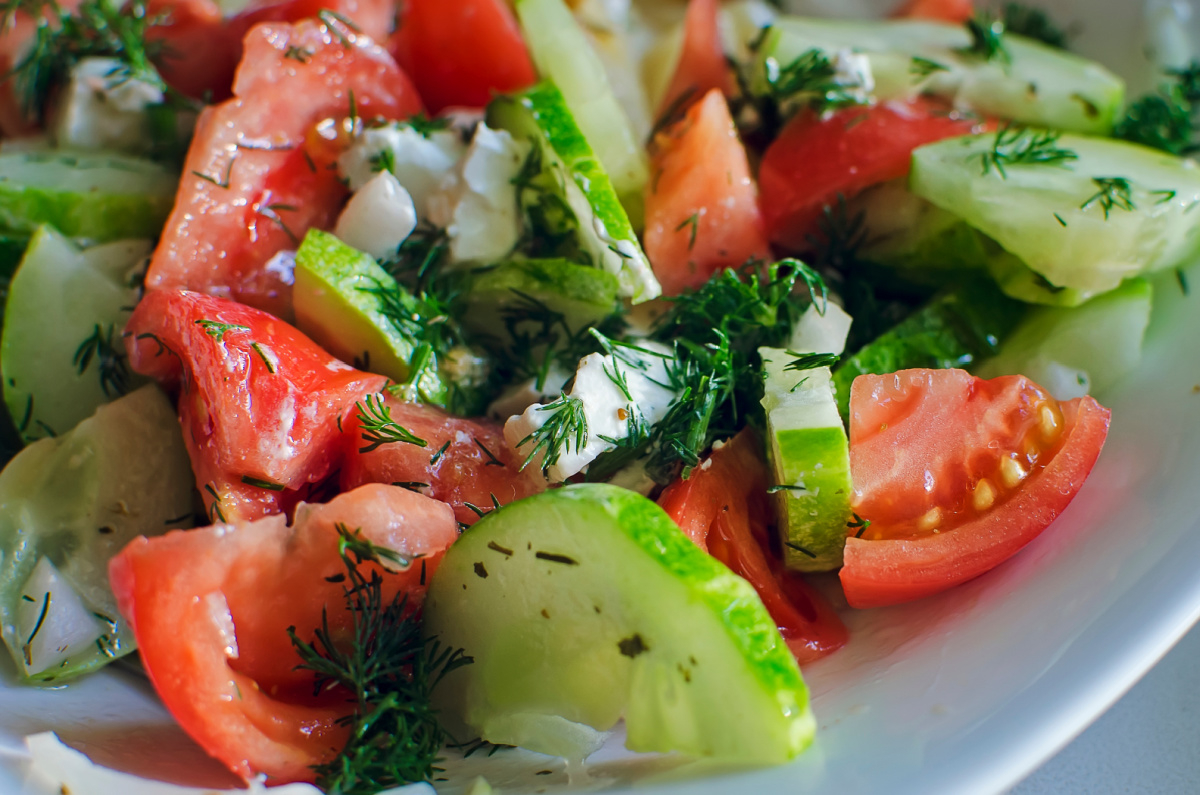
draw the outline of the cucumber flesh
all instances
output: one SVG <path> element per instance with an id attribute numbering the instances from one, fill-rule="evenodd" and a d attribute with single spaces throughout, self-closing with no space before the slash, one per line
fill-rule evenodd
<path id="1" fill-rule="evenodd" d="M 643 214 L 643 190 L 650 174 L 642 145 L 611 87 L 602 62 L 563 0 L 517 0 L 516 10 L 531 55 L 540 75 L 553 81 L 560 89 L 573 117 L 591 145 L 636 228 L 640 228 Z"/>
<path id="2" fill-rule="evenodd" d="M 448 648 L 463 648 L 475 661 L 449 674 L 433 693 L 441 716 L 492 742 L 519 744 L 532 750 L 577 758 L 591 750 L 590 733 L 579 729 L 574 743 L 563 729 L 580 725 L 607 731 L 624 715 L 629 749 L 679 753 L 749 763 L 778 763 L 792 758 L 810 744 L 815 726 L 798 666 L 751 586 L 691 543 L 663 511 L 644 497 L 604 483 L 570 486 L 518 501 L 484 517 L 450 548 L 433 579 L 424 607 L 424 631 Z"/>
<path id="3" fill-rule="evenodd" d="M 0 341 L 0 370 L 3 374 L 3 395 L 10 416 L 24 442 L 67 432 L 102 404 L 145 382 L 126 366 L 122 330 L 139 293 L 130 281 L 130 274 L 151 250 L 150 242 L 141 240 L 112 242 L 81 251 L 69 240 L 47 226 L 37 231 L 9 286 Z"/>
<path id="4" fill-rule="evenodd" d="M 21 451 L 0 474 L 0 632 L 17 665 L 29 681 L 56 682 L 91 670 L 135 649 L 132 630 L 120 615 L 108 584 L 107 561 L 137 535 L 159 535 L 173 528 L 191 527 L 194 478 L 174 408 L 157 386 L 148 385 L 103 407 L 63 437 L 38 441 Z M 42 571 L 40 577 L 33 576 L 41 560 L 49 561 L 52 571 L 89 610 L 101 617 L 99 638 L 61 660 L 31 647 L 29 664 L 24 653 L 31 634 L 18 631 L 29 619 L 21 614 L 28 590 L 55 580 Z M 52 592 L 43 627 L 50 637 L 78 638 L 78 611 L 64 610 L 72 601 L 65 595 L 56 601 Z M 31 595 L 40 613 L 44 591 Z"/>
<path id="5" fill-rule="evenodd" d="M 144 159 L 116 154 L 76 153 L 54 150 L 6 151 L 0 152 L 0 232 L 32 234 L 40 224 L 49 224 L 68 237 L 90 242 L 103 242 L 124 239 L 157 237 L 173 206 L 178 175 L 161 165 Z"/>
<path id="6" fill-rule="evenodd" d="M 1200 201 L 1200 171 L 1194 164 L 1156 150 L 1116 140 L 1063 135 L 1054 145 L 1077 154 L 1076 160 L 1059 164 L 1007 164 L 1004 177 L 994 167 L 984 170 L 982 158 L 996 146 L 996 133 L 950 139 L 919 148 L 914 153 L 910 184 L 914 193 L 962 218 L 1047 281 L 1049 290 L 1064 288 L 1081 291 L 1083 298 L 1115 288 L 1126 278 L 1164 268 L 1176 267 L 1200 254 L 1200 227 L 1194 214 Z M 1129 210 L 1117 203 L 1107 207 L 1098 197 L 1103 194 L 1104 181 L 1115 179 L 1128 181 Z"/>
<path id="7" fill-rule="evenodd" d="M 982 363 L 976 372 L 980 377 L 991 378 L 1002 375 L 1021 374 L 1050 390 L 1057 399 L 1064 400 L 1090 393 L 1101 394 L 1116 384 L 1135 368 L 1140 360 L 1143 340 L 1150 318 L 1154 290 L 1147 280 L 1135 279 L 1074 309 L 1040 307 L 1032 310 L 1005 341 L 996 356 Z"/>

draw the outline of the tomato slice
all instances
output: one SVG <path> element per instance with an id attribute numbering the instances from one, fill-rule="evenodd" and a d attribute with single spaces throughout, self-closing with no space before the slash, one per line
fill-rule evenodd
<path id="1" fill-rule="evenodd" d="M 290 325 L 262 311 L 224 299 L 188 291 L 152 291 L 138 304 L 126 328 L 129 361 L 134 370 L 179 389 L 179 411 L 199 490 L 214 521 L 244 521 L 280 511 L 300 499 L 312 499 L 310 488 L 335 472 L 341 461 L 339 422 L 354 411 L 354 403 L 384 386 L 386 378 L 361 372 L 337 360 Z"/>
<path id="2" fill-rule="evenodd" d="M 722 92 L 713 89 L 689 109 L 685 117 L 667 131 L 656 136 L 651 179 L 646 188 L 644 248 L 666 296 L 703 285 L 713 273 L 728 267 L 740 267 L 752 258 L 767 258 L 770 254 L 746 153 L 739 139 Z"/>
<path id="3" fill-rule="evenodd" d="M 781 562 L 767 551 L 771 508 L 767 493 L 767 473 L 759 438 L 747 427 L 723 446 L 715 447 L 712 455 L 685 480 L 677 480 L 664 491 L 658 502 L 692 540 L 753 585 L 800 665 L 821 658 L 844 645 L 849 637 L 846 628 L 829 602 L 799 574 L 785 571 Z"/>
<path id="4" fill-rule="evenodd" d="M 436 113 L 450 107 L 483 108 L 494 94 L 515 91 L 534 84 L 537 75 L 515 19 L 505 0 L 404 0 L 399 25 L 389 44 L 389 49 L 416 84 L 422 98 L 431 112 Z"/>
<path id="5" fill-rule="evenodd" d="M 449 507 L 401 488 L 371 485 L 337 497 L 328 504 L 303 506 L 290 528 L 284 516 L 136 539 L 109 562 L 110 580 L 121 611 L 133 627 L 145 669 L 168 711 L 205 750 L 247 780 L 266 773 L 269 783 L 313 780 L 311 766 L 332 760 L 346 742 L 347 729 L 336 721 L 348 712 L 348 694 L 340 690 L 313 695 L 313 673 L 294 670 L 299 661 L 286 631 L 291 626 L 306 641 L 322 623 L 326 610 L 333 637 L 344 636 L 351 624 L 340 583 L 345 571 L 338 552 L 338 525 L 360 530 L 368 541 L 420 560 L 398 572 L 381 571 L 384 599 L 405 593 L 413 610 L 419 606 L 428 580 L 458 533 Z M 377 565 L 364 562 L 362 571 L 368 578 Z"/>
<path id="6" fill-rule="evenodd" d="M 764 154 L 758 177 L 763 215 L 770 240 L 794 251 L 808 247 L 808 238 L 817 232 L 822 212 L 842 197 L 848 199 L 876 184 L 907 175 L 913 150 L 921 145 L 972 132 L 976 123 L 951 116 L 946 108 L 927 98 L 918 98 L 908 102 L 889 102 L 870 107 L 851 107 L 827 116 L 804 112 L 792 119 Z"/>
<path id="7" fill-rule="evenodd" d="M 390 443 L 368 450 L 371 445 L 363 439 L 361 422 L 357 415 L 343 420 L 344 463 L 341 474 L 342 488 L 348 490 L 364 483 L 401 483 L 452 506 L 459 522 L 470 526 L 498 503 L 502 505 L 545 490 L 545 483 L 530 470 L 520 471 L 522 460 L 505 441 L 500 424 L 486 419 L 461 419 L 429 406 L 405 402 L 386 394 L 383 403 L 394 421 L 424 442 L 424 446 L 400 442 Z"/>
<path id="8" fill-rule="evenodd" d="M 255 26 L 245 38 L 246 51 L 234 87 L 235 98 L 202 112 L 186 161 L 175 205 L 153 257 L 145 282 L 149 289 L 184 288 L 233 298 L 289 319 L 291 315 L 291 272 L 284 264 L 268 265 L 279 251 L 296 248 L 309 227 L 331 228 L 347 194 L 332 163 L 337 153 L 336 144 L 312 146 L 317 126 L 326 119 L 341 122 L 350 114 L 351 92 L 356 111 L 362 117 L 403 118 L 421 109 L 417 93 L 387 52 L 335 22 L 336 31 L 312 19 L 294 25 L 274 24 Z M 332 123 L 321 128 L 329 132 L 339 126 Z"/>
<path id="9" fill-rule="evenodd" d="M 734 84 L 722 45 L 719 26 L 719 0 L 690 0 L 685 16 L 683 45 L 680 58 L 659 108 L 660 117 L 673 110 L 680 109 L 703 97 L 712 89 L 718 89 L 727 97 L 734 93 Z"/>
<path id="10" fill-rule="evenodd" d="M 1107 434 L 1111 413 L 1088 396 L 1060 404 L 1037 385 L 1018 375 L 985 381 L 960 370 L 909 370 L 885 376 L 866 375 L 855 380 L 851 393 L 850 450 L 855 512 L 872 523 L 862 536 L 848 539 L 841 579 L 849 603 L 856 607 L 876 607 L 924 597 L 981 575 L 1013 555 L 1049 526 L 1073 499 L 1098 458 Z"/>
<path id="11" fill-rule="evenodd" d="M 906 0 L 890 14 L 894 18 L 905 18 L 939 20 L 951 23 L 962 24 L 972 17 L 975 11 L 972 0 Z"/>

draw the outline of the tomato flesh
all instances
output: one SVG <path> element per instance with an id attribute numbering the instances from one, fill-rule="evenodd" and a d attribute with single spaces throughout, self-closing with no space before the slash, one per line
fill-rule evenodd
<path id="1" fill-rule="evenodd" d="M 718 0 L 690 0 L 685 16 L 683 45 L 679 61 L 659 107 L 660 116 L 703 97 L 714 88 L 726 96 L 733 95 L 734 86 L 720 37 Z"/>
<path id="2" fill-rule="evenodd" d="M 255 26 L 245 38 L 245 55 L 237 74 L 233 99 L 202 111 L 186 161 L 175 204 L 146 276 L 148 289 L 179 288 L 208 292 L 262 308 L 284 319 L 291 317 L 291 270 L 273 257 L 281 251 L 296 248 L 309 227 L 331 228 L 348 193 L 332 164 L 338 148 L 308 145 L 317 126 L 329 119 L 344 120 L 350 112 L 350 93 L 360 117 L 403 118 L 421 109 L 416 91 L 388 54 L 365 38 L 309 20 L 294 25 L 274 24 Z M 298 60 L 295 53 L 311 53 Z"/>
<path id="3" fill-rule="evenodd" d="M 290 325 L 260 310 L 205 294 L 183 291 L 153 291 L 144 296 L 127 325 L 127 346 L 131 368 L 178 390 L 180 415 L 199 490 L 213 521 L 245 521 L 278 512 L 301 499 L 312 499 L 311 489 L 336 471 L 341 461 L 339 422 L 354 411 L 354 403 L 383 388 L 386 378 L 357 371 L 334 358 Z"/>
<path id="4" fill-rule="evenodd" d="M 890 14 L 894 18 L 904 18 L 937 20 L 952 23 L 963 24 L 974 15 L 974 8 L 972 0 L 906 0 Z"/>
<path id="5" fill-rule="evenodd" d="M 646 188 L 644 248 L 665 295 L 674 295 L 703 284 L 714 273 L 725 268 L 742 266 L 747 260 L 771 256 L 745 151 L 739 139 L 722 92 L 713 89 L 691 108 L 683 119 L 667 131 L 656 136 L 651 179 Z"/>
<path id="6" fill-rule="evenodd" d="M 753 585 L 798 662 L 803 665 L 841 648 L 848 640 L 848 632 L 830 603 L 797 573 L 785 571 L 780 561 L 767 550 L 771 508 L 767 492 L 767 471 L 759 440 L 752 430 L 746 428 L 712 454 L 688 479 L 675 481 L 660 495 L 659 504 L 692 540 Z"/>
<path id="7" fill-rule="evenodd" d="M 913 149 L 949 137 L 968 134 L 974 129 L 974 122 L 953 117 L 945 107 L 923 97 L 907 102 L 887 102 L 869 108 L 851 107 L 826 116 L 804 111 L 791 120 L 765 152 L 759 171 L 759 186 L 764 222 L 771 241 L 791 250 L 802 250 L 810 245 L 809 238 L 819 231 L 819 221 L 825 209 L 874 185 L 908 174 Z"/>
<path id="8" fill-rule="evenodd" d="M 850 439 L 855 512 L 872 523 L 859 537 L 847 539 L 841 580 L 850 604 L 856 607 L 882 606 L 924 597 L 985 573 L 1016 553 L 1051 524 L 1073 499 L 1101 453 L 1111 414 L 1088 396 L 1060 404 L 1027 378 L 1013 376 L 984 381 L 959 370 L 908 370 L 886 376 L 860 376 L 852 386 Z"/>
<path id="9" fill-rule="evenodd" d="M 401 488 L 371 484 L 323 505 L 304 506 L 290 528 L 282 514 L 254 521 L 138 538 L 110 561 L 109 576 L 121 611 L 133 627 L 145 669 L 168 711 L 205 750 L 247 780 L 264 773 L 270 783 L 313 780 L 311 766 L 333 760 L 346 741 L 347 729 L 336 721 L 350 710 L 348 694 L 339 690 L 313 695 L 313 673 L 294 670 L 300 661 L 286 632 L 294 626 L 300 639 L 310 640 L 326 611 L 333 636 L 345 635 L 351 623 L 338 577 L 346 572 L 338 553 L 338 524 L 361 531 L 366 540 L 421 560 L 398 572 L 382 572 L 384 599 L 405 593 L 413 610 L 421 604 L 427 582 L 458 533 L 449 507 Z M 376 564 L 364 563 L 362 572 L 369 577 Z"/>
<path id="10" fill-rule="evenodd" d="M 407 0 L 402 5 L 402 19 L 388 47 L 412 79 L 431 113 L 436 113 L 450 107 L 483 108 L 495 94 L 515 91 L 534 84 L 537 75 L 514 16 L 504 0 L 458 0 L 449 3 L 442 0 Z"/>

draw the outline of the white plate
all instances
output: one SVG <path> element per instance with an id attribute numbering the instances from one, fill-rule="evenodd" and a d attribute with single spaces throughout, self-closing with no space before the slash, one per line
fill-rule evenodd
<path id="1" fill-rule="evenodd" d="M 1145 358 L 1138 373 L 1105 399 L 1115 415 L 1106 449 L 1086 486 L 1058 522 L 1014 559 L 981 579 L 917 604 L 847 615 L 852 640 L 845 649 L 805 670 L 821 729 L 815 746 L 794 764 L 773 769 L 724 773 L 687 768 L 663 774 L 676 763 L 649 757 L 628 758 L 614 741 L 596 758 L 588 788 L 658 778 L 654 793 L 788 792 L 993 793 L 1008 788 L 1067 743 L 1127 690 L 1200 616 L 1200 433 L 1200 270 L 1193 269 L 1194 295 L 1184 298 L 1173 274 L 1160 276 Z M 232 777 L 200 752 L 167 717 L 143 679 L 112 669 L 55 692 L 12 686 L 11 663 L 0 654 L 0 793 L 26 791 L 23 737 L 50 729 L 101 764 L 161 780 L 203 787 L 235 786 Z M 1091 1 L 1081 47 L 1133 71 L 1140 70 L 1139 3 Z M 530 791 L 562 787 L 570 777 L 560 761 L 507 750 L 491 758 L 473 757 L 456 767 L 455 782 L 479 770 L 501 787 L 523 783 Z M 1084 2 L 1049 3 L 1065 19 Z"/>

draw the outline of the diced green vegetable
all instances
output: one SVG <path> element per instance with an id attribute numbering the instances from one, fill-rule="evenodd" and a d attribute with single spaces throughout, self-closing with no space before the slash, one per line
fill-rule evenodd
<path id="1" fill-rule="evenodd" d="M 606 731 L 623 716 L 630 750 L 674 752 L 746 763 L 786 762 L 810 744 L 815 728 L 806 689 L 791 653 L 752 587 L 694 545 L 658 506 L 634 493 L 609 485 L 587 483 L 547 492 L 512 504 L 484 517 L 451 547 L 434 577 L 425 604 L 425 631 L 447 647 L 464 649 L 474 662 L 449 674 L 434 693 L 443 717 L 492 742 L 514 744 L 550 754 L 579 757 L 589 751 L 587 727 Z"/>

